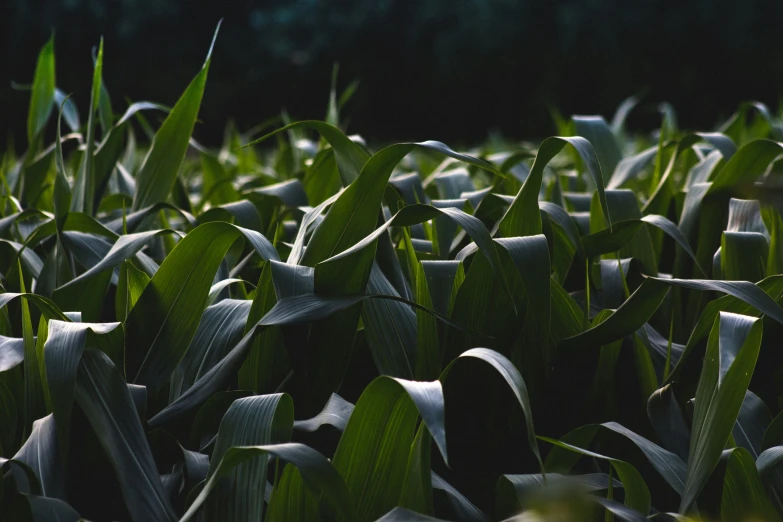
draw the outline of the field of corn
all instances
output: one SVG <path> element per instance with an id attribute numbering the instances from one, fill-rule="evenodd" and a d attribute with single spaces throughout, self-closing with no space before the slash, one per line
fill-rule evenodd
<path id="1" fill-rule="evenodd" d="M 56 82 L 54 41 L 42 47 L 30 88 L 26 148 L 8 146 L 0 163 L 0 521 L 417 521 L 780 520 L 783 515 L 783 232 L 777 176 L 783 169 L 783 121 L 761 103 L 743 103 L 732 117 L 706 133 L 679 130 L 673 108 L 663 103 L 661 128 L 630 135 L 623 122 L 638 102 L 630 97 L 612 117 L 553 115 L 560 136 L 529 144 L 497 140 L 463 153 L 437 141 L 374 147 L 371 138 L 345 135 L 340 116 L 356 85 L 338 93 L 334 77 L 324 121 L 290 121 L 286 115 L 243 133 L 229 125 L 221 149 L 206 148 L 192 137 L 207 80 L 211 54 L 172 108 L 149 102 L 119 102 L 102 82 L 103 43 L 96 49 L 89 108 L 77 107 Z"/>

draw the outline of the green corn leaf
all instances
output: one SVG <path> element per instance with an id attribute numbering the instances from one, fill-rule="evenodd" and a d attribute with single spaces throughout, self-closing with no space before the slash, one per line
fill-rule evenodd
<path id="1" fill-rule="evenodd" d="M 292 443 L 257 446 L 233 447 L 228 449 L 199 494 L 179 521 L 184 522 L 191 520 L 221 478 L 238 465 L 252 458 L 273 455 L 296 466 L 301 474 L 305 483 L 310 490 L 323 495 L 328 499 L 343 519 L 349 522 L 358 520 L 355 505 L 350 493 L 340 475 L 326 458 L 315 450 L 302 444 Z"/>
<path id="2" fill-rule="evenodd" d="M 0 339 L 0 372 L 5 372 L 21 364 L 24 359 L 24 340 L 19 338 L 13 338 L 2 336 Z"/>
<path id="3" fill-rule="evenodd" d="M 65 223 L 70 208 L 71 200 L 71 188 L 67 180 L 66 172 L 62 149 L 61 130 L 61 122 L 67 97 L 60 106 L 57 124 L 57 131 L 55 145 L 55 152 L 56 174 L 53 197 L 53 202 L 55 218 L 57 225 L 58 232 L 61 232 Z"/>
<path id="4" fill-rule="evenodd" d="M 38 356 L 29 306 L 27 299 L 21 299 L 22 328 L 24 348 L 24 361 L 25 393 L 24 397 L 25 415 L 24 430 L 26 432 L 33 427 L 33 422 L 45 414 L 45 399 L 41 368 L 42 364 Z M 25 293 L 24 277 L 22 272 L 21 265 L 17 265 L 22 295 Z"/>
<path id="5" fill-rule="evenodd" d="M 416 420 L 420 416 L 445 460 L 447 462 L 443 394 L 440 382 L 416 382 L 379 376 L 362 394 L 343 433 L 333 459 L 335 468 L 340 472 L 357 503 L 357 511 L 360 520 L 373 520 L 395 506 L 403 492 L 409 451 L 414 441 Z M 382 474 L 372 473 L 373 468 L 387 470 Z"/>
<path id="6" fill-rule="evenodd" d="M 736 420 L 759 353 L 761 338 L 761 323 L 757 318 L 722 312 L 715 322 L 709 341 L 695 400 L 694 417 L 688 461 L 688 471 L 680 506 L 680 513 L 689 510 L 719 459 Z"/>
<path id="7" fill-rule="evenodd" d="M 306 520 L 317 521 L 322 519 L 319 510 L 319 504 L 318 499 L 315 495 L 307 486 L 301 473 L 294 464 L 286 464 L 280 477 L 274 486 L 264 520 L 268 522 L 273 522 L 291 520 Z"/>
<path id="8" fill-rule="evenodd" d="M 126 260 L 120 267 L 120 273 L 117 285 L 115 304 L 116 317 L 119 322 L 124 322 L 140 297 L 144 289 L 151 279 L 146 273 L 136 268 L 130 261 Z"/>
<path id="9" fill-rule="evenodd" d="M 416 313 L 409 307 L 399 301 L 385 300 L 368 300 L 363 303 L 362 312 L 362 320 L 365 327 L 368 343 L 377 367 L 381 374 L 413 379 L 415 366 L 415 351 L 417 340 L 417 326 Z M 374 262 L 367 287 L 367 293 L 400 296 L 376 263 Z"/>
<path id="10" fill-rule="evenodd" d="M 246 359 L 239 370 L 238 379 L 241 388 L 253 390 L 257 393 L 263 393 L 270 392 L 276 388 L 285 377 L 286 373 L 290 370 L 291 362 L 283 344 L 282 334 L 279 328 L 271 327 L 259 333 L 253 341 Z M 245 328 L 245 334 L 249 333 L 255 325 L 266 313 L 270 311 L 277 301 L 276 290 L 274 286 L 273 274 L 275 267 L 281 266 L 285 268 L 304 268 L 272 261 L 265 265 L 260 276 L 255 296 L 248 317 Z M 286 290 L 294 294 L 298 293 L 297 283 L 298 279 L 298 272 L 293 270 L 291 286 L 285 284 Z M 303 276 L 301 281 L 308 281 L 307 276 Z M 312 291 L 312 282 L 307 290 Z"/>
<path id="11" fill-rule="evenodd" d="M 610 488 L 610 482 L 612 488 L 623 488 L 622 482 L 612 478 L 607 473 L 595 473 L 579 475 L 564 475 L 550 472 L 547 476 L 547 481 L 545 483 L 541 474 L 530 474 L 504 475 L 499 478 L 496 490 L 496 511 L 504 516 L 523 511 L 525 505 L 535 505 L 536 496 L 546 492 L 546 486 L 554 484 L 564 487 L 579 488 L 587 492 L 594 492 L 599 493 Z"/>
<path id="12" fill-rule="evenodd" d="M 600 116 L 573 116 L 572 120 L 574 124 L 577 135 L 585 138 L 592 144 L 596 152 L 602 171 L 609 173 L 613 173 L 621 159 L 621 154 L 619 146 L 614 135 L 604 119 Z"/>
<path id="13" fill-rule="evenodd" d="M 613 422 L 608 422 L 601 425 L 602 427 L 625 437 L 635 444 L 642 452 L 647 459 L 670 486 L 678 493 L 682 493 L 686 477 L 686 466 L 683 460 L 676 455 L 657 445 L 645 438 L 617 423 Z"/>
<path id="14" fill-rule="evenodd" d="M 225 223 L 215 223 L 200 225 L 178 243 L 149 282 L 126 320 L 126 344 L 133 347 L 127 354 L 130 374 L 135 376 L 134 382 L 142 383 L 152 388 L 160 386 L 168 377 L 182 357 L 195 333 L 215 274 L 221 261 L 231 245 L 243 235 L 263 259 L 277 259 L 277 253 L 269 242 L 260 234 Z"/>
<path id="15" fill-rule="evenodd" d="M 63 116 L 69 129 L 73 132 L 77 132 L 81 126 L 78 110 L 74 101 L 67 96 L 63 91 L 58 88 L 55 88 L 54 97 L 54 102 L 58 107 L 62 107 L 63 111 Z"/>
<path id="16" fill-rule="evenodd" d="M 720 258 L 722 278 L 726 280 L 760 281 L 766 274 L 766 265 L 769 254 L 769 243 L 762 233 L 750 232 L 737 232 L 725 231 L 722 237 L 720 253 Z"/>
<path id="17" fill-rule="evenodd" d="M 432 472 L 432 486 L 434 490 L 443 492 L 447 496 L 447 500 L 451 506 L 453 510 L 461 520 L 465 520 L 469 522 L 486 522 L 490 520 L 489 517 L 476 506 L 466 497 L 450 484 L 434 472 Z"/>
<path id="18" fill-rule="evenodd" d="M 331 270 L 339 271 L 340 267 L 333 267 L 339 262 L 350 256 L 357 254 L 373 244 L 375 240 L 391 226 L 408 226 L 420 223 L 439 216 L 447 217 L 463 228 L 474 241 L 476 245 L 469 250 L 474 251 L 479 249 L 489 263 L 499 283 L 507 295 L 511 299 L 511 291 L 505 278 L 497 250 L 488 231 L 480 220 L 460 210 L 453 208 L 440 208 L 424 205 L 411 205 L 404 208 L 383 224 L 348 248 L 319 263 L 320 268 L 332 265 Z M 339 277 L 339 272 L 331 275 Z M 350 268 L 345 265 L 344 270 Z"/>
<path id="19" fill-rule="evenodd" d="M 221 422 L 223 417 L 233 403 L 239 399 L 253 395 L 246 391 L 236 390 L 238 391 L 222 391 L 215 394 L 199 409 L 193 420 L 192 428 L 190 436 L 190 440 L 191 446 L 199 448 L 199 451 L 206 451 L 214 442 Z M 203 476 L 202 478 L 206 478 L 206 469 Z M 207 461 L 207 470 L 210 464 Z"/>
<path id="20" fill-rule="evenodd" d="M 478 159 L 457 153 L 438 142 L 424 142 L 416 144 L 400 144 L 387 147 L 370 158 L 362 169 L 360 175 L 339 197 L 331 207 L 322 222 L 315 231 L 302 260 L 302 264 L 312 266 L 345 251 L 364 239 L 372 232 L 375 220 L 388 180 L 397 164 L 409 153 L 418 147 L 436 151 L 440 153 L 480 167 L 494 173 L 497 169 L 491 165 Z M 447 215 L 458 216 L 452 209 L 438 209 Z"/>
<path id="21" fill-rule="evenodd" d="M 622 305 L 603 322 L 574 336 L 563 339 L 559 345 L 560 350 L 565 350 L 577 347 L 594 346 L 602 346 L 632 333 L 641 328 L 658 308 L 669 291 L 667 286 L 654 279 L 646 279 L 642 284 Z"/>
<path id="22" fill-rule="evenodd" d="M 0 467 L 5 468 L 9 468 L 14 475 L 14 479 L 18 491 L 25 494 L 40 495 L 41 488 L 36 475 L 34 471 L 26 464 L 17 460 L 0 457 Z"/>
<path id="23" fill-rule="evenodd" d="M 721 518 L 726 521 L 741 521 L 755 516 L 762 520 L 776 521 L 780 519 L 765 492 L 753 459 L 749 452 L 742 448 L 734 448 L 729 454 L 721 499 Z"/>
<path id="24" fill-rule="evenodd" d="M 672 381 L 678 377 L 696 346 L 709 336 L 715 321 L 721 311 L 738 314 L 758 316 L 762 313 L 757 306 L 764 306 L 767 314 L 774 314 L 770 316 L 775 318 L 774 309 L 767 309 L 762 303 L 749 298 L 746 294 L 731 292 L 729 294 L 711 302 L 706 306 L 697 323 L 691 332 L 687 343 L 675 367 L 670 374 L 669 380 Z M 783 278 L 775 275 L 760 282 L 756 285 L 760 290 L 768 295 L 773 302 L 779 300 L 783 292 Z M 741 283 L 740 286 L 747 286 L 747 283 Z"/>
<path id="25" fill-rule="evenodd" d="M 48 319 L 57 319 L 65 321 L 69 320 L 64 314 L 51 300 L 33 293 L 17 293 L 5 292 L 0 295 L 0 308 L 2 308 L 15 299 L 20 298 L 30 302 L 35 305 L 42 315 Z"/>
<path id="26" fill-rule="evenodd" d="M 730 188 L 739 184 L 752 182 L 766 170 L 771 161 L 781 153 L 781 143 L 767 140 L 757 140 L 746 144 L 740 148 L 714 177 L 709 192 L 713 193 Z"/>
<path id="27" fill-rule="evenodd" d="M 524 283 L 527 303 L 527 310 L 524 329 L 524 346 L 528 349 L 534 349 L 537 345 L 544 363 L 548 367 L 550 356 L 548 343 L 549 336 L 551 312 L 549 279 L 551 270 L 550 265 L 548 245 L 546 239 L 543 235 L 496 239 L 495 242 L 507 250 L 517 269 Z"/>
<path id="28" fill-rule="evenodd" d="M 690 427 L 687 425 L 681 409 L 674 395 L 671 383 L 667 384 L 650 395 L 648 400 L 647 411 L 650 422 L 663 446 L 671 451 L 683 460 L 687 460 L 690 434 Z"/>
<path id="29" fill-rule="evenodd" d="M 656 156 L 659 147 L 655 146 L 646 149 L 632 156 L 627 157 L 618 162 L 607 184 L 607 189 L 615 189 L 619 188 L 627 182 L 635 178 L 645 170 Z"/>
<path id="30" fill-rule="evenodd" d="M 426 307 L 430 307 L 442 314 L 449 315 L 455 291 L 459 286 L 459 281 L 462 264 L 458 261 L 427 260 L 419 262 L 414 258 L 415 268 L 416 302 Z M 421 310 L 417 310 L 417 335 L 415 373 L 417 379 L 423 380 L 436 377 L 441 373 L 442 357 L 438 326 L 433 316 Z"/>
<path id="31" fill-rule="evenodd" d="M 650 508 L 650 493 L 646 484 L 636 468 L 624 461 L 612 458 L 563 442 L 557 440 L 544 437 L 539 437 L 540 439 L 560 448 L 570 451 L 577 454 L 608 461 L 617 473 L 619 478 L 623 485 L 625 493 L 625 506 L 638 511 L 644 514 L 649 512 Z"/>
<path id="32" fill-rule="evenodd" d="M 176 213 L 190 225 L 194 227 L 198 224 L 196 220 L 190 213 L 171 204 L 164 202 L 160 202 L 131 213 L 127 214 L 124 219 L 121 217 L 108 222 L 105 227 L 116 235 L 134 232 L 138 226 L 145 222 L 150 216 L 158 214 L 162 210 L 170 210 Z M 123 222 L 126 226 L 123 230 Z"/>
<path id="33" fill-rule="evenodd" d="M 596 186 L 602 210 L 611 232 L 612 224 L 605 192 L 605 187 L 601 167 L 595 151 L 589 141 L 580 137 L 554 137 L 543 140 L 530 173 L 524 184 L 499 223 L 498 228 L 501 237 L 508 237 L 541 234 L 541 220 L 538 210 L 538 197 L 543 177 L 544 168 L 563 148 L 567 144 L 572 145 L 584 162 Z"/>
<path id="34" fill-rule="evenodd" d="M 331 145 L 343 185 L 347 186 L 355 181 L 359 176 L 369 156 L 361 147 L 353 142 L 338 129 L 329 123 L 317 121 L 299 121 L 285 126 L 248 143 L 242 147 L 248 147 L 262 142 L 278 134 L 292 130 L 302 128 L 315 130 Z"/>
<path id="35" fill-rule="evenodd" d="M 220 22 L 215 31 L 211 45 L 202 69 L 191 82 L 177 102 L 156 134 L 152 145 L 137 176 L 137 188 L 133 203 L 133 210 L 137 211 L 157 203 L 166 201 L 173 188 L 188 146 L 199 111 L 211 60 L 212 49 L 220 27 Z"/>
<path id="36" fill-rule="evenodd" d="M 33 429 L 25 443 L 14 456 L 14 460 L 26 464 L 35 474 L 41 486 L 41 492 L 43 496 L 56 499 L 65 500 L 66 493 L 65 488 L 65 476 L 60 449 L 57 440 L 57 433 L 53 415 L 50 414 L 33 422 Z"/>
<path id="37" fill-rule="evenodd" d="M 725 293 L 738 299 L 783 324 L 783 311 L 772 298 L 759 287 L 746 281 L 727 281 L 664 279 L 647 278 L 639 288 L 610 318 L 596 326 L 577 335 L 563 340 L 561 347 L 568 348 L 585 343 L 591 345 L 602 345 L 627 335 L 641 327 L 655 312 L 665 296 L 669 286 L 705 291 L 716 291 Z"/>
<path id="38" fill-rule="evenodd" d="M 117 334 L 122 335 L 117 323 L 97 324 L 68 322 L 50 319 L 47 340 L 43 347 L 44 360 L 52 410 L 58 434 L 57 438 L 66 466 L 67 460 L 73 404 L 78 380 L 77 375 L 80 362 L 88 341 L 88 337 L 93 336 L 91 342 L 96 343 L 94 336 L 107 336 L 107 345 L 118 345 Z"/>
<path id="39" fill-rule="evenodd" d="M 324 297 L 313 294 L 303 294 L 282 299 L 253 326 L 246 330 L 246 334 L 231 350 L 226 356 L 213 366 L 186 391 L 177 399 L 149 420 L 150 426 L 159 426 L 176 418 L 206 402 L 208 398 L 222 388 L 233 372 L 244 360 L 248 352 L 253 346 L 253 338 L 270 326 L 295 325 L 326 318 L 336 313 L 351 307 L 367 299 L 385 299 L 398 300 L 410 306 L 422 308 L 420 305 L 395 296 L 361 295 L 334 297 Z M 433 310 L 425 309 L 453 328 L 463 329 L 464 327 Z"/>
<path id="40" fill-rule="evenodd" d="M 183 358 L 179 363 L 171 376 L 169 388 L 169 400 L 173 401 L 178 398 L 232 349 L 242 337 L 252 303 L 252 301 L 227 299 L 205 309 L 197 330 Z"/>
<path id="41" fill-rule="evenodd" d="M 398 505 L 423 513 L 434 513 L 433 502 L 431 460 L 431 453 L 432 439 L 424 424 L 421 424 L 418 429 L 408 456 L 407 471 L 400 499 Z"/>
<path id="42" fill-rule="evenodd" d="M 223 458 L 233 446 L 258 446 L 286 442 L 290 439 L 293 422 L 293 402 L 289 396 L 282 394 L 249 397 L 236 400 L 228 410 L 221 421 L 209 470 L 207 476 L 214 476 Z M 264 492 L 267 482 L 266 473 L 268 460 L 264 455 L 241 463 L 222 476 L 204 506 L 205 520 L 222 520 L 253 521 L 261 519 L 264 508 Z"/>
<path id="43" fill-rule="evenodd" d="M 98 108 L 102 79 L 103 57 L 103 40 L 101 40 L 93 73 L 92 85 L 89 114 L 85 139 L 86 147 L 74 185 L 73 195 L 70 210 L 74 212 L 82 212 L 89 215 L 93 215 L 93 201 L 95 189 L 95 167 L 94 163 L 95 145 L 95 114 Z"/>
<path id="44" fill-rule="evenodd" d="M 313 432 L 325 425 L 329 425 L 334 426 L 340 433 L 344 430 L 353 411 L 354 405 L 346 401 L 336 394 L 333 394 L 328 401 L 321 412 L 313 418 L 305 420 L 294 421 L 294 429 L 301 431 Z"/>
<path id="45" fill-rule="evenodd" d="M 116 267 L 134 256 L 155 237 L 160 235 L 177 232 L 169 230 L 154 230 L 152 231 L 135 233 L 120 236 L 107 252 L 101 256 L 99 261 L 81 274 L 56 290 L 60 292 L 65 292 L 76 287 L 82 282 L 105 271 Z"/>
<path id="46" fill-rule="evenodd" d="M 75 394 L 76 402 L 82 410 L 93 428 L 116 473 L 127 507 L 135 521 L 176 521 L 173 509 L 164 491 L 146 438 L 129 390 L 120 372 L 103 352 L 90 349 L 85 351 L 79 364 Z"/>
<path id="47" fill-rule="evenodd" d="M 65 502 L 59 499 L 33 495 L 22 494 L 16 497 L 18 500 L 13 507 L 9 508 L 9 516 L 15 520 L 25 520 L 24 517 L 33 522 L 77 522 L 82 519 L 78 513 L 69 505 Z"/>
<path id="48" fill-rule="evenodd" d="M 737 421 L 732 431 L 732 435 L 738 447 L 741 447 L 748 451 L 754 459 L 758 458 L 762 450 L 763 438 L 766 431 L 772 420 L 771 414 L 762 399 L 748 389 L 745 395 L 738 417 Z"/>
<path id="49" fill-rule="evenodd" d="M 28 144 L 32 148 L 34 142 L 41 133 L 50 115 L 55 92 L 55 64 L 54 37 L 52 36 L 40 51 L 37 62 L 27 120 L 27 132 Z"/>
<path id="50" fill-rule="evenodd" d="M 463 353 L 448 365 L 440 377 L 441 381 L 448 383 L 448 377 L 451 370 L 458 364 L 469 364 L 477 360 L 487 364 L 498 373 L 503 380 L 504 384 L 508 386 L 517 400 L 524 414 L 529 448 L 539 463 L 542 473 L 544 473 L 544 467 L 537 444 L 530 400 L 525 382 L 516 367 L 504 356 L 492 350 L 484 348 L 474 348 Z"/>

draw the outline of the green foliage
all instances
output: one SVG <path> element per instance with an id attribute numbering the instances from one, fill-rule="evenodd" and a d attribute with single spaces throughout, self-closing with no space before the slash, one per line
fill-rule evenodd
<path id="1" fill-rule="evenodd" d="M 220 151 L 192 141 L 210 58 L 156 132 L 140 112 L 160 105 L 135 102 L 116 120 L 102 77 L 102 45 L 96 56 L 89 113 L 82 128 L 72 103 L 55 89 L 53 42 L 41 52 L 30 105 L 31 141 L 17 168 L 3 171 L 0 234 L 0 517 L 4 520 L 400 520 L 485 520 L 520 515 L 519 520 L 626 520 L 706 518 L 779 520 L 783 513 L 783 366 L 776 341 L 783 331 L 780 219 L 774 181 L 782 145 L 770 139 L 780 123 L 760 105 L 743 105 L 721 132 L 680 133 L 669 110 L 659 135 L 628 135 L 621 121 L 634 104 L 623 104 L 610 127 L 601 116 L 578 116 L 560 126 L 573 136 L 547 138 L 537 146 L 499 142 L 462 154 L 435 140 L 374 149 L 340 129 L 338 93 L 332 92 L 327 122 L 297 121 L 254 141 L 230 127 Z M 45 129 L 57 105 L 56 144 L 42 144 Z M 62 136 L 61 119 L 75 125 L 75 135 Z"/>

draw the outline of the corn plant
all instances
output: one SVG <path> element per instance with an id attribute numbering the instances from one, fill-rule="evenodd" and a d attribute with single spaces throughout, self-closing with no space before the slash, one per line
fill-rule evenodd
<path id="1" fill-rule="evenodd" d="M 4 520 L 242 521 L 613 520 L 779 520 L 783 514 L 783 362 L 778 341 L 783 333 L 783 226 L 777 197 L 782 121 L 761 103 L 746 103 L 714 132 L 687 132 L 678 128 L 673 107 L 661 106 L 662 127 L 649 134 L 630 134 L 623 123 L 638 101 L 629 97 L 609 123 L 601 116 L 555 117 L 559 135 L 534 144 L 497 140 L 462 154 L 436 140 L 371 148 L 363 138 L 344 134 L 340 113 L 356 85 L 340 93 L 334 77 L 324 121 L 293 121 L 286 115 L 244 133 L 229 124 L 219 150 L 204 146 L 192 138 L 207 82 L 212 51 L 174 106 L 130 101 L 122 114 L 103 81 L 104 43 L 96 47 L 89 108 L 82 112 L 56 83 L 54 40 L 39 55 L 30 94 L 26 151 L 7 150 L 0 164 L 0 518 Z"/>

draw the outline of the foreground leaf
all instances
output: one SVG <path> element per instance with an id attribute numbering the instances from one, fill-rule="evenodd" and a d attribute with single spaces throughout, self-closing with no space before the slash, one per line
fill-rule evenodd
<path id="1" fill-rule="evenodd" d="M 762 323 L 757 318 L 722 312 L 715 322 L 709 339 L 703 367 L 696 394 L 686 481 L 679 511 L 683 514 L 689 510 L 718 461 L 736 420 L 756 363 L 761 343 Z"/>

